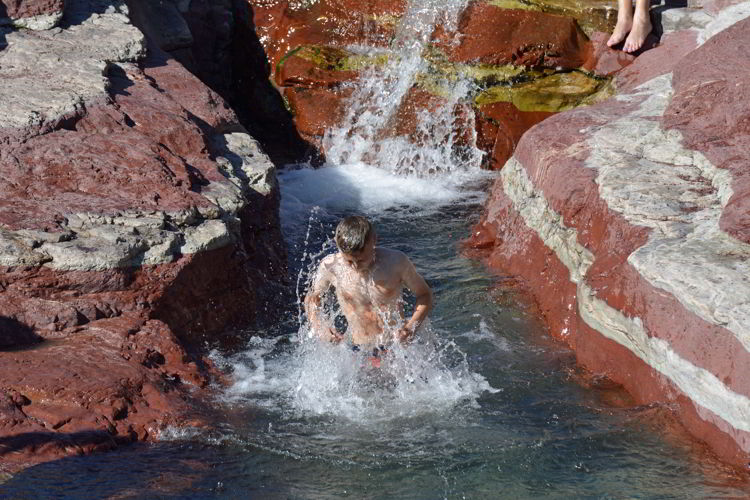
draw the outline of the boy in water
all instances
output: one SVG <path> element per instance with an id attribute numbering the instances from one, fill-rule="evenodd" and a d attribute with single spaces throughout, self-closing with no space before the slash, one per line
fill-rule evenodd
<path id="1" fill-rule="evenodd" d="M 345 335 L 325 321 L 321 306 L 322 297 L 330 287 L 334 287 L 340 307 L 346 318 L 354 349 L 372 349 L 375 357 L 388 341 L 387 332 L 396 332 L 395 337 L 400 342 L 408 342 L 426 318 L 432 306 L 432 291 L 406 255 L 399 251 L 376 247 L 376 235 L 372 224 L 363 216 L 350 216 L 341 220 L 335 231 L 335 239 L 339 252 L 325 257 L 318 267 L 312 286 L 305 300 L 305 309 L 313 331 L 321 338 L 337 344 Z M 402 292 L 404 285 L 416 296 L 416 307 L 410 319 L 404 323 Z"/>

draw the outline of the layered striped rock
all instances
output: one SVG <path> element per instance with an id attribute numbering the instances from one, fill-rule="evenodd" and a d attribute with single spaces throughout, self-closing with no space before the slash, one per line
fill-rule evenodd
<path id="1" fill-rule="evenodd" d="M 211 367 L 200 355 L 204 341 L 230 327 L 245 325 L 255 317 L 264 283 L 282 272 L 284 256 L 278 223 L 278 192 L 273 165 L 222 99 L 147 39 L 130 21 L 125 3 L 70 0 L 59 28 L 35 32 L 16 30 L 4 35 L 8 46 L 0 52 L 0 225 L 0 469 L 10 469 L 57 456 L 110 447 L 122 441 L 154 438 L 166 424 L 197 423 L 196 403 Z"/>
<path id="2" fill-rule="evenodd" d="M 537 125 L 526 134 L 502 172 L 471 243 L 488 250 L 489 265 L 524 276 L 536 294 L 552 333 L 574 347 L 581 364 L 622 384 L 640 403 L 666 402 L 687 429 L 730 463 L 745 467 L 750 456 L 750 246 L 748 179 L 750 132 L 750 55 L 746 45 L 750 32 L 750 2 L 718 9 L 686 10 L 671 13 L 664 24 L 684 28 L 664 35 L 661 46 L 645 53 L 618 76 L 619 96 L 599 104 L 559 114 Z"/>

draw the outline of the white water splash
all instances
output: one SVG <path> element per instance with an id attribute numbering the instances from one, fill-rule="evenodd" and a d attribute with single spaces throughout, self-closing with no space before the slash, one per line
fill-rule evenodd
<path id="1" fill-rule="evenodd" d="M 367 426 L 403 418 L 411 418 L 448 411 L 463 403 L 473 407 L 477 398 L 485 391 L 496 392 L 482 376 L 470 371 L 463 352 L 452 342 L 442 342 L 428 334 L 423 334 L 420 339 L 407 346 L 391 345 L 385 354 L 376 358 L 369 352 L 354 352 L 348 344 L 332 345 L 307 336 L 303 333 L 294 347 L 274 352 L 277 340 L 254 338 L 251 342 L 252 348 L 237 356 L 219 362 L 234 369 L 235 383 L 224 395 L 233 402 L 249 399 L 255 404 L 298 417 L 327 416 L 341 418 Z"/>
<path id="2" fill-rule="evenodd" d="M 280 181 L 282 197 L 280 208 L 285 234 L 304 234 L 309 213 L 316 207 L 325 212 L 357 212 L 370 215 L 377 215 L 391 209 L 409 207 L 428 213 L 450 204 L 465 203 L 477 204 L 486 197 L 485 181 L 495 176 L 492 172 L 477 169 L 453 172 L 449 175 L 430 179 L 414 177 L 403 177 L 382 169 L 364 164 L 354 164 L 339 167 L 331 166 L 316 169 L 306 168 L 285 171 L 280 174 Z"/>

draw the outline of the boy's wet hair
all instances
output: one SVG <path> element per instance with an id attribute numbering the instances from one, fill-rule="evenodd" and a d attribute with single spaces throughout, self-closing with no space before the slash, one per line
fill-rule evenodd
<path id="1" fill-rule="evenodd" d="M 336 228 L 335 235 L 336 244 L 340 251 L 347 254 L 351 254 L 361 251 L 364 247 L 374 230 L 372 225 L 366 217 L 356 215 L 346 217 L 340 221 Z"/>

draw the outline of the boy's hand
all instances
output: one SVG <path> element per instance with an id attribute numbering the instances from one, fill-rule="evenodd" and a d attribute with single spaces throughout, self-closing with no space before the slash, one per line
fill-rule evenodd
<path id="1" fill-rule="evenodd" d="M 338 332 L 335 328 L 331 327 L 330 326 L 327 330 L 329 343 L 330 342 L 336 344 L 340 343 L 344 338 L 344 334 Z"/>
<path id="2" fill-rule="evenodd" d="M 397 331 L 396 336 L 399 342 L 405 343 L 410 341 L 414 335 L 414 331 L 407 326 L 403 326 Z"/>

